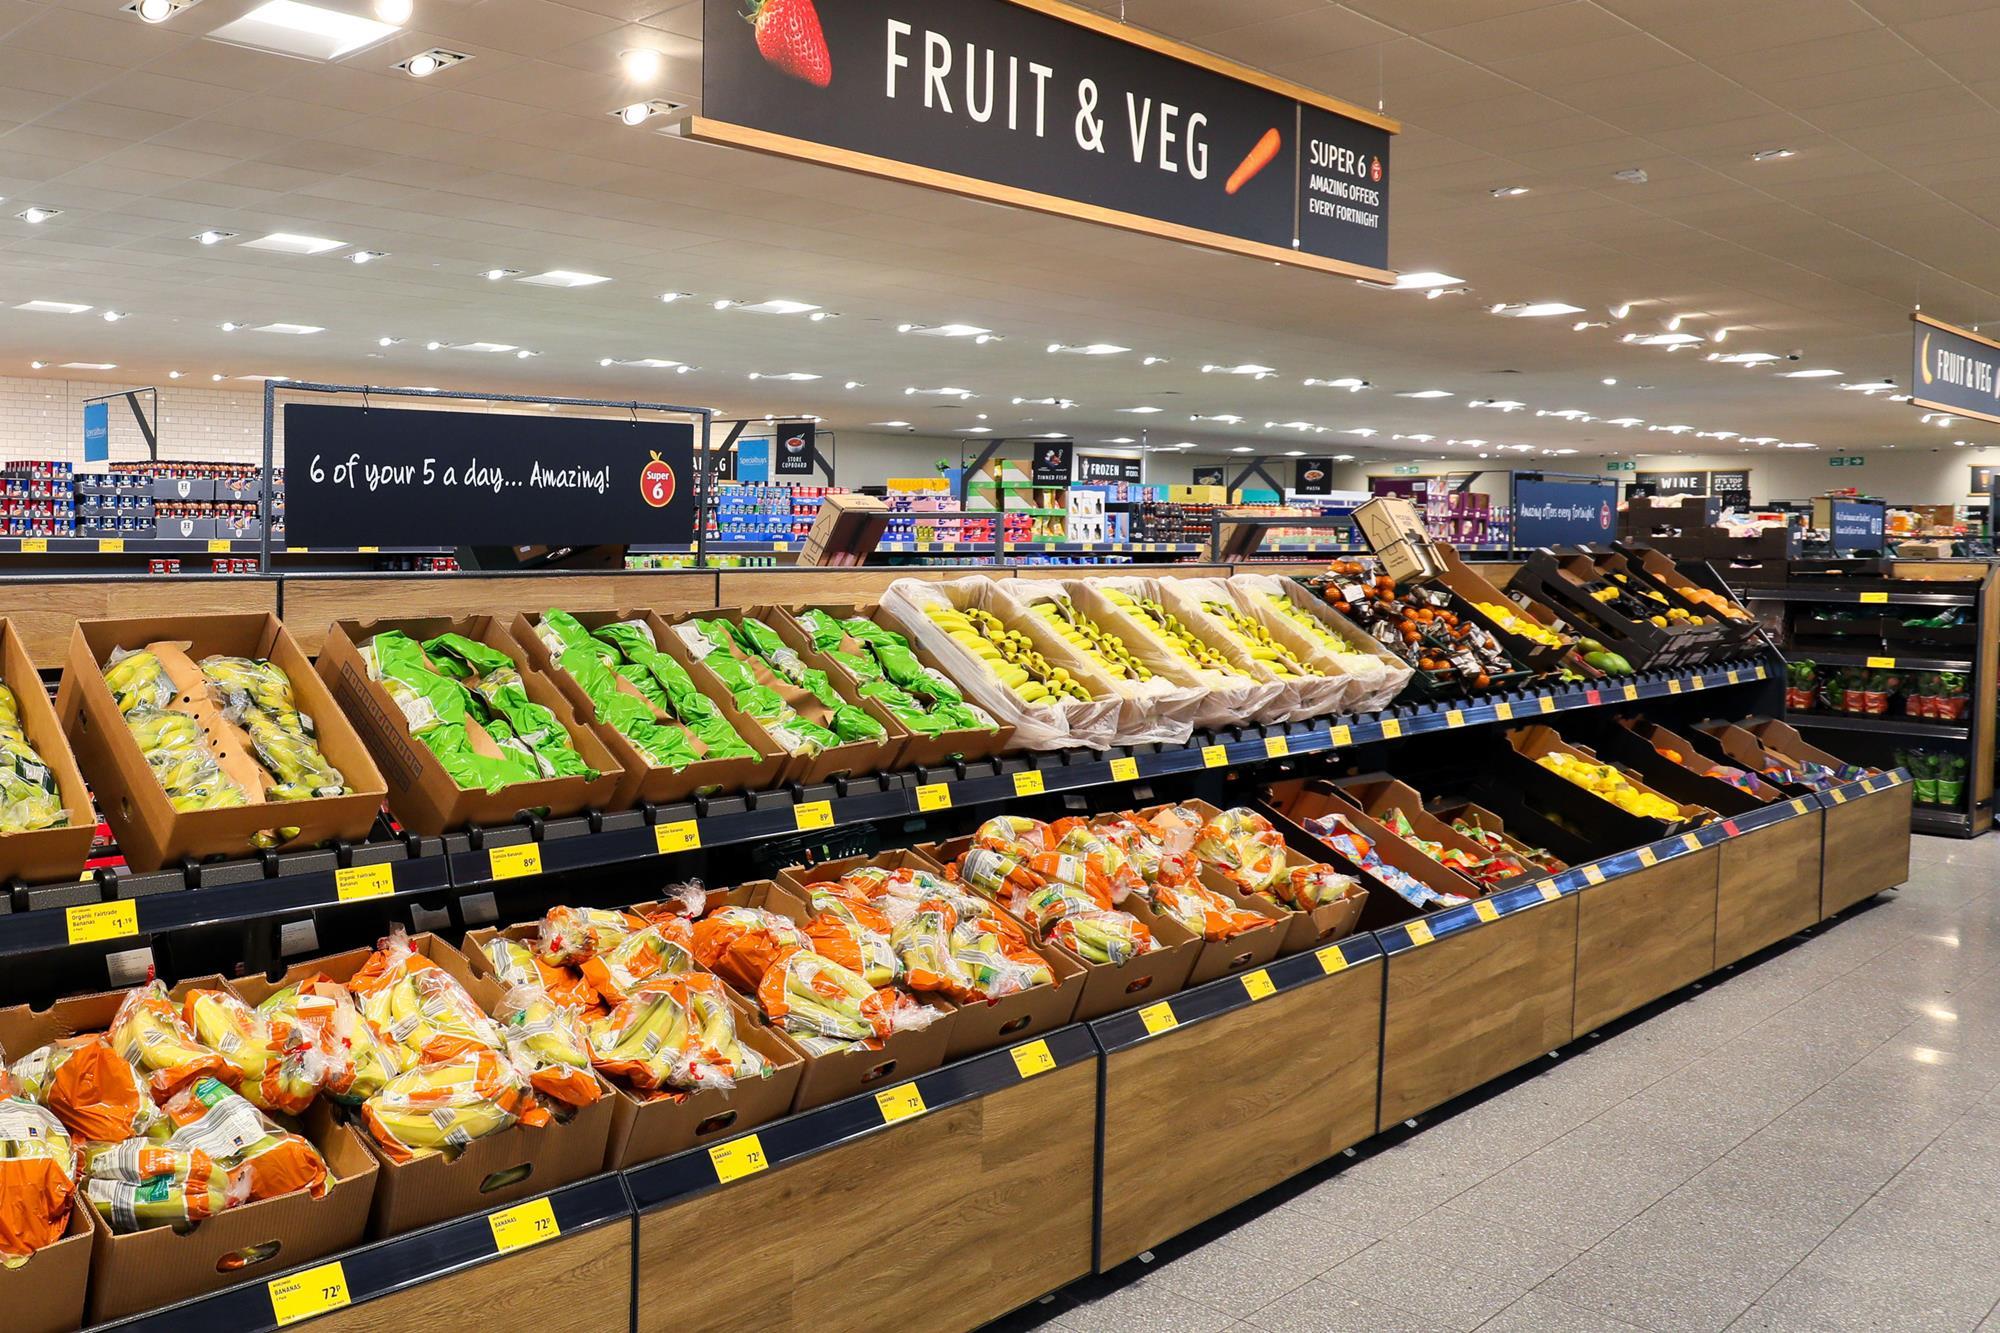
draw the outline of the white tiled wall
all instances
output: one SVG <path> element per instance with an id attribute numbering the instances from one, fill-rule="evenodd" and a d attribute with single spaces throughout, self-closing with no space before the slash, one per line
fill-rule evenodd
<path id="1" fill-rule="evenodd" d="M 161 458 L 258 463 L 262 452 L 262 387 L 239 390 L 169 386 L 158 389 L 158 451 Z M 82 465 L 82 419 L 85 400 L 120 387 L 101 383 L 30 378 L 0 378 L 0 459 L 65 459 Z M 143 437 L 123 397 L 109 401 L 110 453 L 111 461 L 135 461 L 147 458 Z M 141 393 L 138 403 L 149 415 L 155 410 L 152 396 Z"/>

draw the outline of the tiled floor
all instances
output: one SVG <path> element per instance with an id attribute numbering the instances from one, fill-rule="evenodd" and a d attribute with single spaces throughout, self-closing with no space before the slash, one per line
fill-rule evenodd
<path id="1" fill-rule="evenodd" d="M 1486 1098 L 1291 1182 L 1104 1278 L 1088 1280 L 1003 1323 L 1005 1328 L 1101 1333 L 1377 1330 L 1739 1331 L 1797 1333 L 1853 1329 L 2000 1330 L 2000 833 L 1970 843 L 1918 837 L 1910 883 L 1839 922 L 1711 980 L 1699 993 L 1621 1024 Z"/>

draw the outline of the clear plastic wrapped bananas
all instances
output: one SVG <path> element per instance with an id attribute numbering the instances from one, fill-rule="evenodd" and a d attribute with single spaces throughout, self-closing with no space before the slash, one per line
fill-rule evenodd
<path id="1" fill-rule="evenodd" d="M 1197 635 L 1157 601 L 1131 596 L 1120 590 L 1103 586 L 1101 594 L 1161 640 L 1177 656 L 1193 667 L 1227 676 L 1248 679 L 1231 664 L 1223 653 Z"/>
<path id="2" fill-rule="evenodd" d="M 270 661 L 218 655 L 206 658 L 199 665 L 225 718 L 240 727 L 251 740 L 252 753 L 275 781 L 267 793 L 270 800 L 287 801 L 347 794 L 349 789 L 342 774 L 323 756 L 315 741 L 316 730 L 312 718 L 300 710 L 295 702 L 292 683 L 282 668 Z"/>
<path id="3" fill-rule="evenodd" d="M 1096 662 L 1114 679 L 1144 683 L 1154 678 L 1154 673 L 1144 665 L 1123 640 L 1076 607 L 1072 598 L 1061 596 L 1035 603 L 1031 611 L 1048 621 L 1052 630 L 1071 644 L 1080 653 Z"/>
<path id="4" fill-rule="evenodd" d="M 126 724 L 174 810 L 183 813 L 198 810 L 240 807 L 249 804 L 249 796 L 235 780 L 223 772 L 202 738 L 201 728 L 192 716 L 141 701 L 126 709 L 120 699 Z"/>
<path id="5" fill-rule="evenodd" d="M 1202 610 L 1218 622 L 1250 656 L 1281 679 L 1317 678 L 1323 674 L 1305 664 L 1289 649 L 1279 642 L 1262 623 L 1230 602 L 1221 600 L 1206 600 L 1201 603 Z"/>
<path id="6" fill-rule="evenodd" d="M 1088 702 L 1095 698 L 1089 688 L 1066 669 L 1051 665 L 1026 633 L 1008 628 L 998 615 L 975 608 L 960 610 L 946 606 L 928 606 L 925 613 L 944 632 L 984 665 L 995 677 L 1025 704 L 1052 703 L 1068 700 Z"/>
<path id="7" fill-rule="evenodd" d="M 0 1069 L 0 1268 L 18 1267 L 37 1251 L 60 1240 L 67 1232 L 74 1195 L 74 1150 L 68 1131 L 52 1112 L 16 1092 L 4 1069 Z"/>
<path id="8" fill-rule="evenodd" d="M 56 779 L 22 729 L 18 700 L 6 686 L 0 684 L 0 833 L 28 831 L 65 825 L 68 821 Z"/>
<path id="9" fill-rule="evenodd" d="M 1309 611 L 1281 592 L 1254 593 L 1272 610 L 1287 619 L 1324 651 L 1343 656 L 1363 655 L 1353 645 L 1330 629 Z"/>

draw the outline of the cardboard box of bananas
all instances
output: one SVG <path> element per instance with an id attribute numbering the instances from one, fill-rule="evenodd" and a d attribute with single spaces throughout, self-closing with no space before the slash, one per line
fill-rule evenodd
<path id="1" fill-rule="evenodd" d="M 1197 679 L 1160 641 L 1140 633 L 1124 617 L 1112 618 L 1112 604 L 1096 596 L 1088 583 L 1026 580 L 1004 586 L 1002 592 L 1031 615 L 1040 619 L 1079 654 L 1093 664 L 1122 703 L 1115 738 L 1119 744 L 1157 743 L 1178 745 L 1186 742 L 1202 709 L 1204 691 Z"/>
<path id="2" fill-rule="evenodd" d="M 1177 663 L 1178 671 L 1202 690 L 1193 725 L 1204 729 L 1245 724 L 1264 716 L 1283 691 L 1281 684 L 1256 668 L 1252 658 L 1235 639 L 1186 622 L 1164 605 L 1161 581 L 1132 575 L 1081 580 L 1065 585 L 1093 609 L 1098 622 L 1115 629 L 1128 644 L 1146 640 Z"/>
<path id="3" fill-rule="evenodd" d="M 790 1110 L 804 1069 L 800 1054 L 760 1023 L 754 1009 L 694 960 L 695 929 L 709 896 L 692 884 L 657 902 L 621 910 L 555 906 L 538 923 L 469 932 L 463 949 L 473 973 L 503 993 L 494 1010 L 514 1048 L 546 1065 L 595 1069 L 613 1088 L 612 1119 L 606 1169 L 635 1165 L 772 1120 Z"/>
<path id="4" fill-rule="evenodd" d="M 1163 605 L 1205 636 L 1231 642 L 1248 661 L 1248 671 L 1281 687 L 1261 721 L 1295 720 L 1334 714 L 1350 690 L 1350 677 L 1344 665 L 1329 650 L 1308 640 L 1298 627 L 1273 612 L 1240 599 L 1227 579 L 1161 580 Z"/>
<path id="5" fill-rule="evenodd" d="M 1240 573 L 1228 579 L 1240 602 L 1282 619 L 1320 649 L 1332 654 L 1350 678 L 1350 692 L 1342 699 L 1341 711 L 1352 713 L 1372 712 L 1387 706 L 1400 695 L 1414 673 L 1408 664 L 1386 649 L 1354 623 L 1332 609 L 1297 580 L 1260 574 Z"/>
<path id="6" fill-rule="evenodd" d="M 15 1257 L 61 1243 L 74 1200 L 89 1207 L 97 1235 L 88 1303 L 92 1321 L 121 1317 L 229 1285 L 250 1266 L 284 1252 L 287 1267 L 359 1242 L 366 1225 L 377 1166 L 352 1132 L 324 1114 L 301 1119 L 323 1080 L 331 1052 L 298 1028 L 267 1023 L 214 977 L 168 989 L 157 981 L 129 991 L 69 998 L 41 1011 L 23 1007 L 0 1011 L 0 1047 L 9 1058 L 0 1080 L 0 1253 Z"/>
<path id="7" fill-rule="evenodd" d="M 312 846 L 336 838 L 365 838 L 383 799 L 385 784 L 370 755 L 301 650 L 274 616 L 250 614 L 78 622 L 57 703 L 66 734 L 129 864 L 142 873 L 185 857 L 242 856 L 258 849 Z"/>
<path id="8" fill-rule="evenodd" d="M 10 684 L 0 684 L 0 879 L 17 879 L 29 883 L 77 879 L 91 848 L 95 821 L 88 790 L 33 664 L 11 623 L 0 617 L 0 677 Z"/>

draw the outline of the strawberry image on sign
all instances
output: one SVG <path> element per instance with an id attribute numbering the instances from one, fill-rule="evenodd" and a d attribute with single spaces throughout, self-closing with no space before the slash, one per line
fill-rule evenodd
<path id="1" fill-rule="evenodd" d="M 831 60 L 813 0 L 755 0 L 750 20 L 755 28 L 757 47 L 766 61 L 785 73 L 819 88 L 827 88 L 831 80 Z"/>

